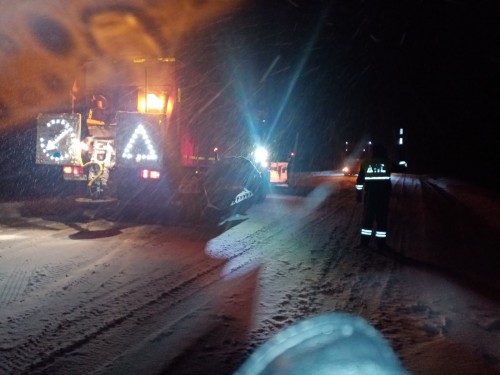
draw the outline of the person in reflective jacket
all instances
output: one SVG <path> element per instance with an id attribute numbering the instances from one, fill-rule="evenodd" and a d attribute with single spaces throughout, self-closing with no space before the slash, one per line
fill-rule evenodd
<path id="1" fill-rule="evenodd" d="M 357 202 L 363 202 L 363 215 L 361 225 L 361 245 L 367 246 L 373 234 L 373 227 L 376 222 L 376 229 L 375 234 L 377 245 L 380 249 L 386 249 L 386 244 L 389 204 L 391 189 L 391 164 L 388 158 L 386 149 L 383 145 L 375 144 L 372 147 L 371 157 L 364 161 L 361 165 L 356 184 L 356 196 Z"/>

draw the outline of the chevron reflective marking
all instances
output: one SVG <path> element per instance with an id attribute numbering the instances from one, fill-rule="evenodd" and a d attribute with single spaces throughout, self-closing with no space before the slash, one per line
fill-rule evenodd
<path id="1" fill-rule="evenodd" d="M 235 197 L 235 199 L 231 202 L 230 206 L 232 206 L 241 202 L 252 197 L 254 194 L 250 191 L 248 189 L 244 188 L 244 190 Z"/>

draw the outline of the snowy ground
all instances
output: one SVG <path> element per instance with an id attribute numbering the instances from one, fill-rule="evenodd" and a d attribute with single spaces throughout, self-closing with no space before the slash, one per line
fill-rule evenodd
<path id="1" fill-rule="evenodd" d="M 417 176 L 395 176 L 391 212 L 389 253 L 358 247 L 361 208 L 354 200 L 354 178 L 323 173 L 313 176 L 307 185 L 318 187 L 294 196 L 282 187 L 245 216 L 232 220 L 221 234 L 203 227 L 162 221 L 147 214 L 135 220 L 117 220 L 88 208 L 84 213 L 68 200 L 43 200 L 0 204 L 0 374 L 70 374 L 102 373 L 107 374 L 232 374 L 252 352 L 279 331 L 299 321 L 328 312 L 346 312 L 363 317 L 384 335 L 406 368 L 413 374 L 500 374 L 500 327 L 499 224 L 500 202 L 498 194 L 455 181 Z"/>

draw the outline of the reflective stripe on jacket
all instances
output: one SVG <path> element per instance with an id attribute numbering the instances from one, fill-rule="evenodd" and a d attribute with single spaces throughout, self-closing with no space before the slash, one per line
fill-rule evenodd
<path id="1" fill-rule="evenodd" d="M 389 161 L 390 160 L 373 158 L 362 162 L 356 183 L 356 189 L 361 190 L 365 187 L 365 192 L 374 189 L 381 191 L 390 191 L 391 187 L 391 165 Z"/>

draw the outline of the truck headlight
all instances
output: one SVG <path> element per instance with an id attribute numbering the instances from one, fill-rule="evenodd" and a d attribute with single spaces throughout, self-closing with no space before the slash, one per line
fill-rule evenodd
<path id="1" fill-rule="evenodd" d="M 256 164 L 260 165 L 265 168 L 267 168 L 269 164 L 269 153 L 267 149 L 261 146 L 260 146 L 255 149 L 254 154 L 254 160 Z"/>

